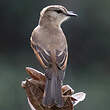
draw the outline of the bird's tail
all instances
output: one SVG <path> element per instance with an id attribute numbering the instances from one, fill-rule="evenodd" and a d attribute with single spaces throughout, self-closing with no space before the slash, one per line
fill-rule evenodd
<path id="1" fill-rule="evenodd" d="M 59 72 L 58 74 L 51 74 L 53 73 L 48 74 L 50 72 L 48 71 L 47 75 L 46 79 L 46 83 L 45 88 L 43 100 L 43 105 L 48 106 L 56 105 L 58 107 L 62 107 L 64 103 L 63 102 L 62 96 L 61 87 L 62 78 L 59 77 L 63 76 L 61 74 L 63 73 Z M 49 74 L 49 78 L 48 76 Z"/>

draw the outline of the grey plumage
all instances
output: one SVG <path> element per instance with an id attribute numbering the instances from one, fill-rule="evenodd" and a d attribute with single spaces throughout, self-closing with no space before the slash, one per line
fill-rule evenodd
<path id="1" fill-rule="evenodd" d="M 43 101 L 43 105 L 46 106 L 50 106 L 55 105 L 59 107 L 62 107 L 64 103 L 63 102 L 61 88 L 61 83 L 63 82 L 65 70 L 66 68 L 68 56 L 68 51 L 67 42 L 64 34 L 60 26 L 62 22 L 69 18 L 69 15 L 73 15 L 73 16 L 77 15 L 73 13 L 71 13 L 64 7 L 59 5 L 53 5 L 45 8 L 41 11 L 40 17 L 39 24 L 34 30 L 32 33 L 31 38 L 31 46 L 39 61 L 42 67 L 44 68 L 46 77 L 46 82 L 44 94 Z"/>

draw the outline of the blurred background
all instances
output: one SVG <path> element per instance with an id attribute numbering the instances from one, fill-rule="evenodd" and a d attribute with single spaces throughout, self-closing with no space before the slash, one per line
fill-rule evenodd
<path id="1" fill-rule="evenodd" d="M 30 47 L 30 36 L 33 29 L 37 26 L 39 18 L 39 13 L 41 9 L 48 5 L 55 4 L 60 4 L 75 12 L 79 15 L 77 18 L 72 18 L 67 21 L 63 23 L 62 27 L 67 38 L 68 43 L 69 47 L 69 56 L 68 65 L 64 82 L 64 84 L 68 84 L 77 92 L 82 91 L 88 94 L 85 101 L 78 104 L 75 108 L 75 110 L 105 110 L 103 109 L 109 110 L 110 108 L 109 96 L 110 90 L 110 0 L 101 0 L 103 1 L 97 0 L 1 0 L 0 3 L 0 110 L 30 110 L 27 101 L 25 92 L 23 88 L 21 88 L 21 81 L 29 77 L 25 71 L 25 67 L 28 66 L 33 67 L 41 71 L 42 71 L 41 67 L 40 67 L 32 50 Z"/>

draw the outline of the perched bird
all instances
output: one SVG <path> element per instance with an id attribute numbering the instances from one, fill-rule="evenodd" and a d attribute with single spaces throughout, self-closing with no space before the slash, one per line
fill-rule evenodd
<path id="1" fill-rule="evenodd" d="M 68 48 L 66 39 L 64 34 L 61 28 L 61 24 L 71 16 L 76 16 L 78 15 L 72 12 L 73 11 L 68 11 L 64 6 L 56 5 L 50 5 L 52 6 L 48 6 L 43 9 L 40 14 L 40 18 L 38 26 L 33 30 L 30 40 L 31 40 L 31 46 L 41 65 L 44 69 L 46 78 L 46 82 L 43 99 L 42 103 L 43 103 L 44 106 L 52 107 L 51 106 L 55 105 L 60 108 L 61 107 L 63 107 L 63 102 L 61 89 L 61 85 L 63 81 L 64 77 L 64 75 L 67 63 L 68 55 Z"/>

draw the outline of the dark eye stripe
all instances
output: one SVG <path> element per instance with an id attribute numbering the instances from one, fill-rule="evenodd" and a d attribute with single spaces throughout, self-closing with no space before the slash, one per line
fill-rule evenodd
<path id="1" fill-rule="evenodd" d="M 59 13 L 63 13 L 63 11 L 61 10 L 53 10 L 56 11 L 59 15 Z"/>

